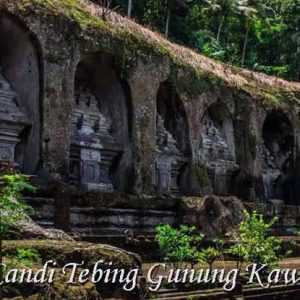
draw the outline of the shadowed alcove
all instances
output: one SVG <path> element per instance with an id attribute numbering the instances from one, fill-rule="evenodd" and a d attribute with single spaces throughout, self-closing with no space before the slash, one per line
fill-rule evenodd
<path id="1" fill-rule="evenodd" d="M 156 140 L 156 184 L 157 192 L 163 194 L 184 194 L 187 189 L 185 181 L 183 179 L 185 170 L 189 161 L 191 153 L 189 139 L 189 131 L 186 113 L 182 102 L 177 93 L 173 89 L 169 82 L 162 82 L 159 88 L 157 96 L 157 117 Z"/>
<path id="2" fill-rule="evenodd" d="M 73 131 L 71 151 L 70 170 L 71 178 L 93 189 L 108 191 L 116 190 L 122 192 L 129 191 L 132 185 L 133 175 L 131 142 L 129 122 L 131 119 L 131 112 L 130 89 L 127 82 L 122 82 L 118 77 L 116 71 L 114 58 L 109 55 L 101 53 L 91 53 L 84 56 L 78 65 L 75 78 L 75 107 L 73 113 Z"/>
<path id="3" fill-rule="evenodd" d="M 293 150 L 294 144 L 293 127 L 287 115 L 279 111 L 274 111 L 268 114 L 264 122 L 262 132 L 262 137 L 264 142 L 262 150 L 262 174 L 264 189 L 264 195 L 265 199 L 280 199 L 285 200 L 289 192 L 289 182 L 291 179 L 293 171 Z"/>
<path id="4" fill-rule="evenodd" d="M 15 164 L 22 172 L 31 174 L 36 172 L 40 158 L 41 118 L 41 79 L 39 57 L 39 49 L 38 44 L 27 28 L 20 23 L 18 19 L 4 13 L 0 13 L 0 79 L 1 83 L 0 88 L 0 145 L 2 154 L 6 153 L 0 160 L 6 160 L 7 158 L 8 163 Z M 10 136 L 7 135 L 10 131 Z"/>
<path id="5" fill-rule="evenodd" d="M 200 158 L 207 170 L 210 178 L 214 193 L 218 195 L 227 195 L 232 191 L 230 191 L 232 175 L 240 167 L 236 164 L 235 153 L 235 146 L 233 122 L 231 114 L 225 103 L 218 101 L 209 106 L 205 112 L 202 121 L 202 127 L 201 131 L 202 141 L 202 146 L 199 153 Z"/>

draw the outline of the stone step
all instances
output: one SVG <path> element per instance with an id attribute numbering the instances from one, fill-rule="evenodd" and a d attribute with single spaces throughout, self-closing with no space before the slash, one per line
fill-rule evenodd
<path id="1" fill-rule="evenodd" d="M 54 222 L 41 220 L 42 221 L 37 220 L 36 223 L 40 226 L 46 229 L 53 229 L 54 227 Z"/>
<path id="2" fill-rule="evenodd" d="M 55 202 L 54 198 L 48 197 L 30 196 L 32 197 L 26 196 L 28 197 L 24 197 L 25 202 L 32 206 L 34 211 L 33 212 L 31 216 L 34 221 L 40 226 L 44 228 L 49 229 L 54 228 L 55 208 Z"/>
<path id="3" fill-rule="evenodd" d="M 153 294 L 156 296 L 155 300 L 175 300 L 198 299 L 229 299 L 227 293 L 222 289 L 200 290 L 181 292 L 175 289 L 171 290 L 163 289 Z M 300 290 L 300 285 L 291 286 L 283 285 L 274 286 L 268 289 L 265 289 L 257 285 L 252 286 L 244 287 L 243 295 L 243 299 L 273 299 L 270 297 L 274 296 L 278 299 L 280 299 L 276 297 L 292 295 L 295 296 L 299 294 Z M 290 299 L 289 297 L 285 299 Z M 296 299 L 295 297 L 291 299 Z"/>

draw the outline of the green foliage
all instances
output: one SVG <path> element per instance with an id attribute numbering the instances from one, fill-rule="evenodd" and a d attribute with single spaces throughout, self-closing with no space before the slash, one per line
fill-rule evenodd
<path id="1" fill-rule="evenodd" d="M 212 247 L 207 247 L 209 248 L 203 249 L 200 253 L 200 261 L 206 262 L 209 266 L 209 267 L 211 271 L 214 262 L 221 257 L 221 254 L 216 248 Z"/>
<path id="2" fill-rule="evenodd" d="M 0 176 L 0 207 L 1 217 L 0 228 L 0 232 L 1 238 L 11 232 L 11 225 L 15 223 L 23 220 L 26 218 L 27 214 L 31 212 L 31 207 L 26 204 L 23 200 L 22 192 L 24 191 L 35 192 L 35 188 L 30 184 L 28 183 L 28 179 L 25 175 L 17 174 L 12 175 L 6 175 Z"/>
<path id="3" fill-rule="evenodd" d="M 164 34 L 167 20 L 168 9 L 171 10 L 169 33 L 170 38 L 198 50 L 206 55 L 218 60 L 239 65 L 244 65 L 248 68 L 274 75 L 296 80 L 300 80 L 300 0 L 195 0 L 185 1 L 171 0 L 167 1 L 153 0 L 133 0 L 133 18 L 144 25 L 149 25 Z M 113 0 L 113 7 L 119 5 L 119 12 L 126 14 L 128 0 Z"/>
<path id="4" fill-rule="evenodd" d="M 41 261 L 41 259 L 40 255 L 37 250 L 29 248 L 28 249 L 26 248 L 27 249 L 20 248 L 22 249 L 17 249 L 17 251 L 16 255 L 6 257 L 12 262 L 10 263 L 19 264 L 20 264 L 24 266 L 30 267 L 34 264 L 32 263 L 37 263 Z"/>
<path id="5" fill-rule="evenodd" d="M 178 268 L 182 267 L 183 264 L 188 263 L 195 264 L 199 259 L 199 255 L 198 248 L 203 240 L 204 236 L 203 234 L 199 234 L 194 227 L 190 227 L 186 225 L 181 225 L 179 229 L 173 227 L 169 225 L 161 225 L 156 228 L 156 234 L 155 239 L 159 246 L 161 252 L 165 261 Z"/>
<path id="6" fill-rule="evenodd" d="M 192 165 L 192 171 L 195 176 L 200 187 L 205 189 L 210 187 L 210 180 L 208 175 L 207 170 L 202 164 L 198 163 Z"/>
<path id="7" fill-rule="evenodd" d="M 275 267 L 282 258 L 279 254 L 281 247 L 281 241 L 275 237 L 268 234 L 269 229 L 273 226 L 277 219 L 276 217 L 267 223 L 263 220 L 263 216 L 259 214 L 255 211 L 251 213 L 244 211 L 244 220 L 239 224 L 239 228 L 240 234 L 239 239 L 237 243 L 230 247 L 229 252 L 232 255 L 237 259 L 237 264 L 240 269 L 245 261 L 252 263 L 261 264 L 268 264 L 269 268 Z"/>
<path id="8" fill-rule="evenodd" d="M 3 271 L 3 275 L 5 276 L 7 271 L 13 269 L 15 269 L 27 267 L 31 267 L 35 263 L 41 263 L 41 258 L 39 253 L 35 249 L 27 248 L 19 248 L 21 249 L 17 249 L 17 253 L 14 255 L 10 255 L 5 257 L 5 261 L 6 267 Z M 6 294 L 10 294 L 21 295 L 21 291 L 23 290 L 22 285 L 23 284 L 16 282 L 18 283 L 5 283 L 2 285 L 3 291 Z"/>

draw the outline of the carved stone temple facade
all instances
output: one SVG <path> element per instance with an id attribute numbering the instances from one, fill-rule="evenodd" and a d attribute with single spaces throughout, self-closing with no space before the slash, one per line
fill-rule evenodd
<path id="1" fill-rule="evenodd" d="M 134 196 L 154 197 L 172 200 L 173 196 L 202 197 L 207 194 L 234 195 L 245 201 L 262 200 L 266 202 L 271 198 L 280 197 L 285 204 L 299 205 L 300 181 L 300 107 L 299 103 L 300 84 L 227 66 L 195 53 L 171 45 L 154 38 L 153 33 L 132 22 L 132 28 L 123 28 L 118 21 L 107 20 L 109 26 L 100 27 L 101 22 L 93 22 L 98 16 L 97 7 L 87 1 L 79 1 L 75 8 L 91 16 L 89 26 L 81 26 L 80 18 L 72 19 L 69 13 L 70 7 L 63 1 L 59 1 L 61 16 L 57 16 L 57 9 L 49 5 L 40 5 L 34 0 L 27 6 L 19 5 L 21 0 L 9 1 L 0 1 L 0 65 L 1 69 L 0 86 L 0 164 L 12 164 L 25 173 L 38 176 L 47 172 L 69 185 L 83 193 L 91 190 L 112 195 L 122 194 L 123 208 L 133 208 L 126 200 Z M 254 197 L 249 197 L 250 188 L 253 192 Z M 263 144 L 270 153 L 263 151 Z"/>
<path id="2" fill-rule="evenodd" d="M 17 95 L 11 87 L 10 83 L 5 79 L 0 71 L 0 166 L 7 165 L 20 170 L 20 167 L 17 156 L 17 147 L 21 141 L 20 136 L 23 130 L 30 125 L 29 120 L 21 111 L 18 105 L 17 100 Z M 23 155 L 20 152 L 19 155 Z"/>
<path id="3" fill-rule="evenodd" d="M 156 144 L 156 185 L 158 193 L 167 195 L 170 194 L 179 194 L 179 188 L 178 177 L 180 174 L 180 170 L 183 166 L 187 160 L 179 150 L 177 146 L 174 138 L 170 132 L 168 132 L 164 125 L 164 120 L 158 113 L 157 118 L 157 124 L 156 131 L 157 129 Z"/>
<path id="4" fill-rule="evenodd" d="M 215 125 L 212 119 L 207 116 L 203 116 L 201 133 L 202 139 L 202 147 L 200 148 L 199 155 L 200 161 L 202 161 L 207 168 L 209 176 L 213 185 L 215 193 L 221 195 L 227 195 L 229 191 L 228 187 L 231 183 L 231 177 L 233 173 L 239 169 L 239 167 L 234 160 L 225 137 Z"/>
<path id="5" fill-rule="evenodd" d="M 110 176 L 110 170 L 116 157 L 120 154 L 120 147 L 115 143 L 110 131 L 110 120 L 103 115 L 99 110 L 98 106 L 99 104 L 97 100 L 90 90 L 81 88 L 77 91 L 76 98 L 76 106 L 72 114 L 72 136 L 70 160 L 70 176 L 71 180 L 82 185 L 88 189 L 103 191 L 114 191 Z"/>

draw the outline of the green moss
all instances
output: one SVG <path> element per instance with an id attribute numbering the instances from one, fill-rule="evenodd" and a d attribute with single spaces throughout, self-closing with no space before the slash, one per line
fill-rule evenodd
<path id="1" fill-rule="evenodd" d="M 168 57 L 171 64 L 171 72 L 169 80 L 177 87 L 179 93 L 187 93 L 193 100 L 204 91 L 208 90 L 217 86 L 228 86 L 227 82 L 224 78 L 213 71 L 203 71 L 199 68 L 195 68 L 191 63 L 182 63 L 180 58 L 181 54 L 174 51 L 168 45 L 149 40 L 139 32 L 117 26 L 106 22 L 98 16 L 91 13 L 87 5 L 77 0 L 17 0 L 13 1 L 1 1 L 0 8 L 19 15 L 25 19 L 37 15 L 42 21 L 49 22 L 55 17 L 54 26 L 58 26 L 64 29 L 64 32 L 68 32 L 65 38 L 79 40 L 81 46 L 84 50 L 93 51 L 105 51 L 115 55 L 119 66 L 121 74 L 125 79 L 136 65 L 138 58 L 147 62 L 152 61 L 158 57 Z M 289 92 L 281 92 L 280 87 L 274 88 L 265 88 L 260 86 L 256 86 L 256 81 L 252 81 L 249 75 L 242 74 L 247 80 L 247 84 L 236 82 L 236 86 L 231 86 L 238 90 L 246 92 L 257 99 L 264 106 L 275 108 L 281 107 L 285 107 L 295 99 L 295 93 Z M 239 74 L 243 71 L 234 67 L 230 67 L 231 72 Z"/>
<path id="2" fill-rule="evenodd" d="M 3 241 L 3 252 L 4 256 L 16 255 L 18 249 L 35 249 L 44 262 L 48 260 L 55 260 L 58 266 L 64 266 L 68 262 L 85 262 L 86 266 L 90 266 L 97 262 L 100 258 L 107 262 L 112 262 L 116 266 L 120 266 L 125 269 L 138 268 L 141 262 L 139 256 L 111 246 L 99 244 L 96 245 L 83 242 L 56 241 L 50 240 L 14 240 L 10 241 Z"/>
<path id="3" fill-rule="evenodd" d="M 260 87 L 255 87 L 251 85 L 244 85 L 243 88 L 241 86 L 240 89 L 245 91 L 251 95 L 255 96 L 258 104 L 262 106 L 267 110 L 277 109 L 290 110 L 291 104 L 295 104 L 298 98 L 298 103 L 300 103 L 300 96 L 298 92 L 288 91 L 282 91 L 275 87 L 267 89 L 263 89 Z"/>
<path id="4" fill-rule="evenodd" d="M 192 171 L 197 180 L 198 183 L 200 187 L 205 189 L 210 187 L 210 181 L 207 170 L 201 163 L 197 163 L 192 165 Z"/>
<path id="5" fill-rule="evenodd" d="M 80 299 L 85 300 L 98 299 L 102 299 L 101 296 L 107 294 L 111 296 L 112 292 L 120 288 L 119 284 L 105 285 L 94 284 L 90 282 L 83 284 L 78 283 L 72 284 L 68 284 L 70 273 L 63 274 L 62 267 L 69 263 L 75 263 L 84 264 L 83 268 L 87 268 L 92 269 L 98 260 L 104 260 L 105 263 L 112 262 L 112 268 L 129 270 L 134 269 L 140 269 L 141 265 L 141 261 L 138 255 L 108 245 L 85 243 L 87 242 L 75 242 L 44 240 L 12 240 L 8 241 L 3 241 L 2 248 L 2 254 L 6 263 L 9 257 L 16 255 L 18 249 L 25 249 L 27 248 L 34 249 L 40 254 L 41 260 L 30 267 L 35 270 L 39 270 L 46 261 L 51 260 L 57 262 L 55 275 L 53 283 L 36 285 L 29 283 L 22 284 L 18 290 L 19 294 L 23 295 L 21 299 L 34 299 L 73 300 Z M 104 264 L 98 267 L 106 269 L 108 264 Z M 19 262 L 16 267 L 21 267 Z"/>

